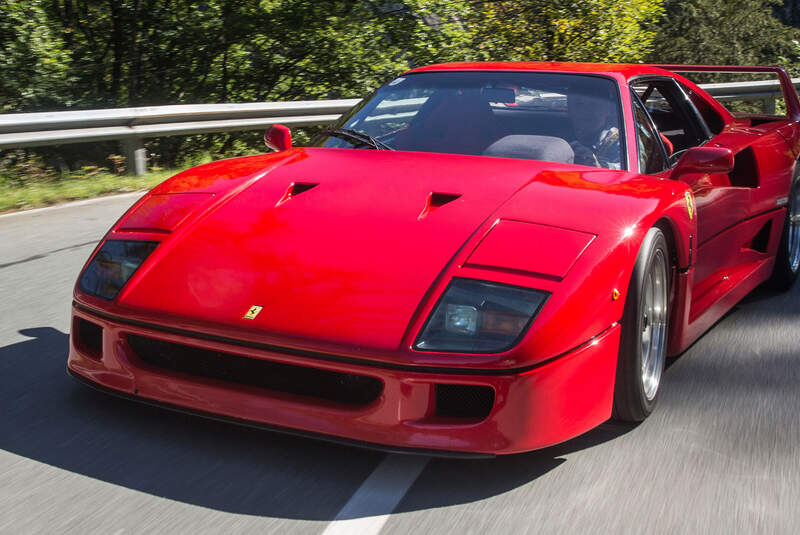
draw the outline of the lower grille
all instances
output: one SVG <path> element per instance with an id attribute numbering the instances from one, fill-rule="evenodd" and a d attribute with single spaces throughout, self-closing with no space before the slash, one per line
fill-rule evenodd
<path id="1" fill-rule="evenodd" d="M 485 419 L 490 414 L 495 398 L 494 391 L 491 387 L 478 385 L 435 384 L 436 416 L 450 418 Z"/>
<path id="2" fill-rule="evenodd" d="M 128 344 L 140 360 L 151 366 L 205 378 L 215 379 L 232 383 L 262 388 L 267 390 L 303 396 L 352 405 L 365 405 L 375 401 L 382 392 L 383 384 L 380 380 L 372 377 L 262 360 L 213 350 L 199 348 L 138 335 L 127 335 Z"/>

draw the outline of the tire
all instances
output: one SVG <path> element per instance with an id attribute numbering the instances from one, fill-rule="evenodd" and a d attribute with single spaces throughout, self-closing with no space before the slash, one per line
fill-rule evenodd
<path id="1" fill-rule="evenodd" d="M 627 293 L 621 325 L 621 337 L 616 376 L 613 409 L 613 419 L 631 422 L 641 422 L 652 412 L 658 400 L 659 388 L 666 358 L 669 308 L 671 266 L 667 241 L 661 229 L 654 227 L 648 231 L 638 254 Z"/>
<path id="2" fill-rule="evenodd" d="M 787 212 L 783 227 L 781 238 L 773 272 L 768 282 L 771 288 L 780 291 L 788 291 L 792 286 L 797 278 L 800 271 L 800 177 L 800 163 L 795 168 L 794 175 L 788 198 Z"/>

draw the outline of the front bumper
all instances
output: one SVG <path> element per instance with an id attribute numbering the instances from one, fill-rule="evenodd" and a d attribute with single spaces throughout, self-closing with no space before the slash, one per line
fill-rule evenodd
<path id="1" fill-rule="evenodd" d="M 597 426 L 610 417 L 620 329 L 617 323 L 590 341 L 557 358 L 526 370 L 510 370 L 507 374 L 443 368 L 428 369 L 409 366 L 401 369 L 331 360 L 236 345 L 126 322 L 74 307 L 68 368 L 75 377 L 103 390 L 140 401 L 240 423 L 394 451 L 475 454 L 508 454 L 541 448 L 564 441 Z M 155 367 L 140 360 L 127 340 L 130 334 L 266 361 L 376 378 L 384 384 L 377 399 L 364 405 L 348 405 Z M 495 398 L 485 419 L 437 417 L 435 385 L 479 385 L 493 389 Z M 103 329 L 94 351 L 76 339 L 76 320 L 83 319 Z"/>

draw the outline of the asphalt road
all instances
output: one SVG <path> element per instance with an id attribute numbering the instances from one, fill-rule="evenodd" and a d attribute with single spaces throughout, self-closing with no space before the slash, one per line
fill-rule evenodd
<path id="1" fill-rule="evenodd" d="M 489 460 L 465 461 L 393 456 L 213 422 L 111 398 L 77 384 L 65 374 L 71 293 L 78 270 L 102 234 L 135 198 L 129 195 L 0 218 L 0 533 L 108 533 L 386 533 L 800 533 L 800 336 L 800 283 L 787 295 L 757 290 L 680 357 L 669 363 L 658 410 L 644 423 L 635 427 L 607 425 L 560 446 L 527 454 Z"/>

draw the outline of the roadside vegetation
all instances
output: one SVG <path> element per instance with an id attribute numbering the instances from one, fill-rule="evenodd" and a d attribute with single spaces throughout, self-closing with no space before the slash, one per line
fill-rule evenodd
<path id="1" fill-rule="evenodd" d="M 50 205 L 68 201 L 85 199 L 109 194 L 138 191 L 149 189 L 182 169 L 165 169 L 154 166 L 145 176 L 133 176 L 125 174 L 126 169 L 124 157 L 112 154 L 107 161 L 108 166 L 86 165 L 74 170 L 64 169 L 57 170 L 56 166 L 51 165 L 40 155 L 27 150 L 4 151 L 0 158 L 0 213 Z M 193 164 L 199 164 L 212 159 L 206 155 L 197 159 Z"/>
<path id="2" fill-rule="evenodd" d="M 498 60 L 643 62 L 658 63 L 781 64 L 796 72 L 800 59 L 800 3 L 795 0 L 600 0 L 327 0 L 1 0 L 0 5 L 0 113 L 9 113 L 199 103 L 279 101 L 359 97 L 409 67 L 439 62 Z M 146 145 L 154 173 L 142 178 L 124 177 L 124 162 L 115 143 L 97 143 L 0 152 L 0 211 L 113 192 L 148 187 L 171 173 L 160 169 L 181 169 L 211 159 L 264 151 L 260 132 L 153 138 Z M 307 143 L 311 129 L 294 132 L 297 144 Z"/>
<path id="3" fill-rule="evenodd" d="M 108 194 L 147 190 L 179 171 L 157 170 L 140 177 L 132 176 L 122 176 L 103 171 L 92 173 L 73 172 L 54 181 L 34 180 L 22 185 L 16 185 L 7 177 L 0 177 L 0 213 L 17 210 L 45 206 L 69 201 L 85 199 Z"/>

